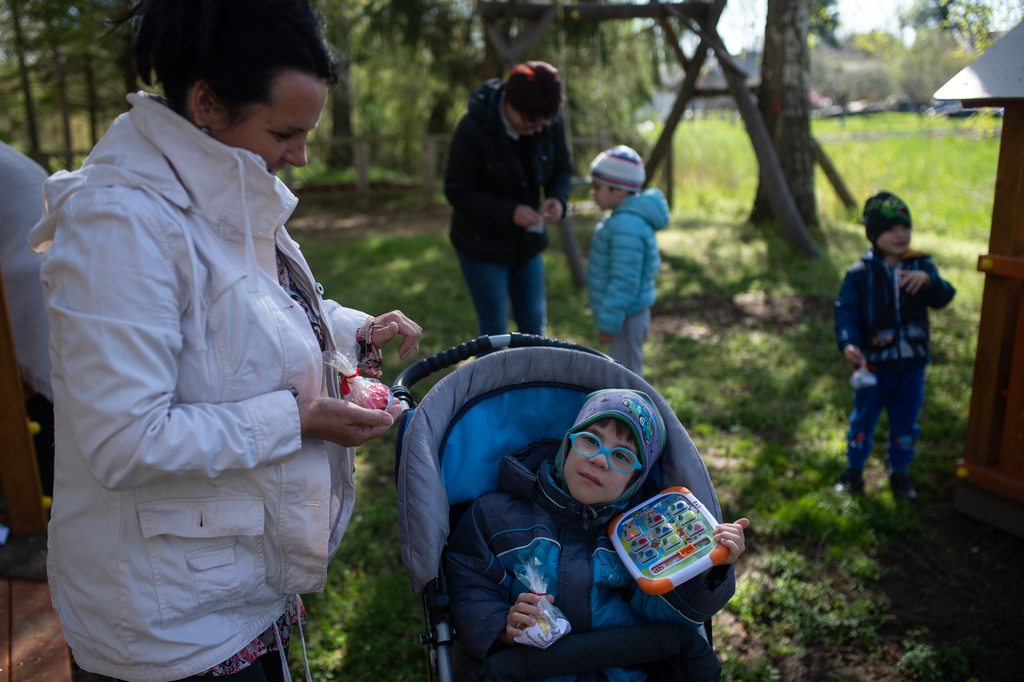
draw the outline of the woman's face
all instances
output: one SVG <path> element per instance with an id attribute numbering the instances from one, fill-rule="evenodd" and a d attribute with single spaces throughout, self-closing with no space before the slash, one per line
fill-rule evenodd
<path id="1" fill-rule="evenodd" d="M 513 107 L 506 101 L 503 104 L 505 118 L 516 132 L 520 135 L 528 136 L 539 132 L 553 121 L 555 117 L 533 119 L 526 116 Z"/>
<path id="2" fill-rule="evenodd" d="M 265 161 L 269 171 L 275 173 L 289 164 L 298 168 L 307 164 L 306 149 L 306 137 L 316 125 L 326 100 L 327 84 L 318 77 L 295 70 L 285 70 L 275 77 L 271 90 L 271 104 L 257 104 L 245 117 L 228 124 L 225 115 L 209 120 L 203 120 L 201 116 L 194 117 L 194 122 L 209 129 L 211 137 L 226 145 L 245 149 L 261 156 Z"/>

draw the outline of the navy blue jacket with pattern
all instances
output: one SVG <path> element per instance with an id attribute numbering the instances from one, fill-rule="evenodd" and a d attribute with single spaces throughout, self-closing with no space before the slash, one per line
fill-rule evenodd
<path id="1" fill-rule="evenodd" d="M 653 596 L 640 591 L 617 555 L 606 533 L 608 523 L 628 506 L 610 505 L 597 509 L 581 504 L 560 489 L 555 480 L 554 458 L 560 442 L 549 438 L 506 456 L 501 463 L 500 476 L 504 491 L 484 495 L 474 502 L 462 518 L 450 540 L 444 564 L 457 642 L 479 660 L 504 647 L 498 637 L 505 627 L 510 607 L 527 587 L 515 578 L 515 564 L 520 563 L 523 551 L 537 550 L 547 557 L 545 575 L 558 576 L 547 588 L 575 634 L 651 622 L 672 622 L 697 627 L 723 607 L 736 591 L 733 566 L 717 566 L 705 575 L 689 580 L 665 595 Z M 612 682 L 634 682 L 645 679 L 644 671 L 633 667 L 601 671 Z M 659 491 L 646 487 L 635 495 L 631 506 Z"/>
<path id="2" fill-rule="evenodd" d="M 928 254 L 909 250 L 897 266 L 888 266 L 883 259 L 875 255 L 872 248 L 847 270 L 835 307 L 835 328 L 839 350 L 843 351 L 847 345 L 853 344 L 860 348 L 868 363 L 878 372 L 889 373 L 903 372 L 922 367 L 930 361 L 930 334 L 927 308 L 944 308 L 955 296 L 955 287 L 942 279 Z M 899 286 L 896 270 L 928 272 L 932 284 L 911 295 Z"/>

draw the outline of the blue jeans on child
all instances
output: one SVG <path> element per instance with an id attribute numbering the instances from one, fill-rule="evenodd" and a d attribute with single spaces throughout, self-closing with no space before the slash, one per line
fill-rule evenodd
<path id="1" fill-rule="evenodd" d="M 546 323 L 545 276 L 542 254 L 538 253 L 522 268 L 501 265 L 472 259 L 457 250 L 460 264 L 477 314 L 479 335 L 499 335 L 507 333 L 508 319 L 508 302 L 511 298 L 513 314 L 520 333 L 543 335 Z"/>
<path id="2" fill-rule="evenodd" d="M 854 394 L 854 410 L 849 419 L 847 458 L 851 467 L 862 470 L 872 450 L 874 432 L 883 408 L 887 410 L 889 423 L 888 459 L 892 472 L 906 471 L 915 455 L 915 448 L 920 432 L 917 422 L 923 403 L 925 388 L 925 368 L 921 368 L 907 372 L 892 374 L 877 373 L 877 385 L 856 390 Z"/>

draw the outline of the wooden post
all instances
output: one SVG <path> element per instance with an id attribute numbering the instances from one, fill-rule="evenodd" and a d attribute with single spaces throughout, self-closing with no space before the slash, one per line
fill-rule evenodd
<path id="1" fill-rule="evenodd" d="M 10 531 L 17 536 L 46 532 L 46 517 L 42 504 L 42 491 L 38 469 L 28 428 L 21 382 L 2 279 L 0 277 L 0 454 L 0 476 L 8 510 Z"/>
<path id="2" fill-rule="evenodd" d="M 666 197 L 669 208 L 672 209 L 674 204 L 674 146 L 672 143 L 672 138 L 670 138 L 668 148 L 666 164 L 666 181 L 667 185 L 666 192 Z"/>
<path id="3" fill-rule="evenodd" d="M 858 204 L 846 186 L 843 180 L 834 166 L 830 159 L 825 153 L 818 141 L 812 137 L 811 140 L 814 148 L 816 160 L 832 185 L 838 196 L 846 208 L 852 210 L 860 208 Z"/>
<path id="4" fill-rule="evenodd" d="M 424 151 L 424 190 L 428 198 L 432 198 L 436 190 L 437 141 L 436 137 L 429 135 L 425 138 Z"/>
<path id="5" fill-rule="evenodd" d="M 571 217 L 566 213 L 558 222 L 558 226 L 563 248 L 570 266 L 574 282 L 578 287 L 582 287 L 586 285 L 586 277 L 580 250 L 572 225 Z"/>
<path id="6" fill-rule="evenodd" d="M 1014 279 L 987 276 L 984 284 L 968 424 L 964 452 L 964 461 L 981 466 L 997 466 L 1000 449 L 1000 440 L 1004 430 L 1007 398 L 1004 392 L 1008 389 L 1022 283 Z M 1017 256 L 1024 252 L 1024 156 L 1019 151 L 1024 148 L 1024 102 L 1006 101 L 1004 108 L 1003 125 L 995 189 L 989 248 L 990 255 Z"/>
<path id="7" fill-rule="evenodd" d="M 357 191 L 360 196 L 360 204 L 365 211 L 369 205 L 369 187 L 367 163 L 366 143 L 364 139 L 355 138 L 353 141 L 353 157 L 356 173 L 356 181 Z"/>

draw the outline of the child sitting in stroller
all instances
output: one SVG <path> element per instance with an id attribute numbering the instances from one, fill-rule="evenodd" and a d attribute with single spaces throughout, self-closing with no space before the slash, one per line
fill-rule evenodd
<path id="1" fill-rule="evenodd" d="M 544 439 L 505 457 L 500 465 L 503 490 L 477 499 L 462 518 L 450 540 L 444 566 L 457 642 L 471 655 L 481 660 L 512 645 L 535 620 L 540 598 L 514 579 L 514 568 L 525 556 L 546 557 L 541 566 L 548 580 L 548 599 L 563 612 L 575 634 L 648 623 L 675 623 L 689 626 L 686 644 L 674 656 L 672 679 L 718 680 L 721 668 L 711 648 L 695 629 L 726 604 L 733 594 L 736 582 L 731 566 L 744 551 L 746 520 L 718 525 L 714 537 L 730 550 L 724 563 L 658 597 L 640 591 L 619 559 L 606 533 L 608 523 L 628 506 L 631 500 L 642 501 L 658 490 L 640 490 L 665 446 L 665 425 L 658 409 L 644 392 L 621 389 L 592 392 L 563 440 Z M 641 682 L 647 675 L 638 665 L 604 670 L 593 678 Z"/>

